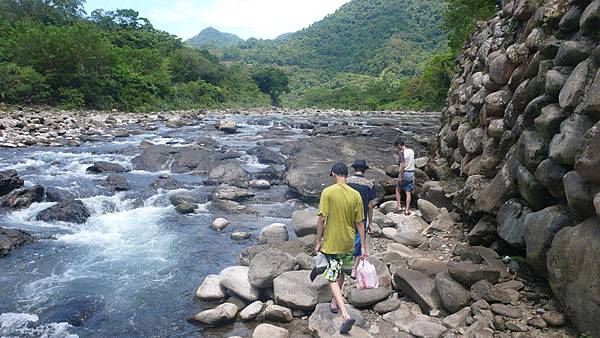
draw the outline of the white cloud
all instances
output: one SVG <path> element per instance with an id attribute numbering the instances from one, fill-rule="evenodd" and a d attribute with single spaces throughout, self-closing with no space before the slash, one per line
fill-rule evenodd
<path id="1" fill-rule="evenodd" d="M 305 27 L 333 12 L 348 0 L 214 0 L 210 1 L 192 0 L 175 0 L 169 2 L 168 7 L 154 9 L 147 14 L 148 18 L 158 27 L 169 31 L 185 39 L 193 36 L 206 26 L 212 26 L 220 30 L 237 34 L 244 38 L 252 37 L 265 38 L 274 38 L 283 33 L 296 31 Z"/>

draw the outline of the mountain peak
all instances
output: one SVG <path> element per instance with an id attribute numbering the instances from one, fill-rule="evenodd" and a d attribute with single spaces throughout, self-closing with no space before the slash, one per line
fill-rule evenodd
<path id="1" fill-rule="evenodd" d="M 234 46 L 245 40 L 241 39 L 241 38 L 234 34 L 222 32 L 215 28 L 210 26 L 201 31 L 199 34 L 185 41 L 193 47 L 200 48 L 212 47 L 220 49 L 223 48 Z"/>

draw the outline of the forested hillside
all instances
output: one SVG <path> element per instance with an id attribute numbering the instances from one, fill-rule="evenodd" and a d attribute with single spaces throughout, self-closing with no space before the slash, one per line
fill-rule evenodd
<path id="1" fill-rule="evenodd" d="M 346 72 L 373 75 L 379 75 L 384 69 L 393 69 L 404 75 L 414 75 L 416 64 L 425 59 L 423 53 L 438 50 L 446 45 L 445 34 L 442 27 L 442 16 L 445 5 L 443 1 L 433 0 L 353 0 L 342 6 L 337 11 L 303 30 L 287 35 L 285 39 L 271 40 L 262 40 L 250 39 L 236 48 L 231 48 L 225 51 L 224 59 L 266 64 L 289 65 L 320 70 L 331 73 Z"/>
<path id="2" fill-rule="evenodd" d="M 221 32 L 213 27 L 209 27 L 204 29 L 197 35 L 185 41 L 188 44 L 193 47 L 201 49 L 218 50 L 223 50 L 223 49 L 235 46 L 244 41 L 244 40 L 234 34 Z"/>

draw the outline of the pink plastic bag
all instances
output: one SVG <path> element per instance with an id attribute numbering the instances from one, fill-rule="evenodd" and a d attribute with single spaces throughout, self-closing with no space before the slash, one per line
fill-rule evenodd
<path id="1" fill-rule="evenodd" d="M 358 265 L 356 273 L 356 277 L 357 287 L 360 289 L 366 289 L 377 288 L 379 285 L 379 279 L 375 267 L 369 261 L 365 259 L 360 261 Z"/>

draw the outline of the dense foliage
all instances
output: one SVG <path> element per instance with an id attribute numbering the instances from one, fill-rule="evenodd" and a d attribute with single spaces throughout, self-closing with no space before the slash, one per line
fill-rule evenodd
<path id="1" fill-rule="evenodd" d="M 157 109 L 203 107 L 221 105 L 244 106 L 263 106 L 269 103 L 269 97 L 261 93 L 257 84 L 252 78 L 253 70 L 247 67 L 233 67 L 229 69 L 220 64 L 220 60 L 206 51 L 186 47 L 181 40 L 165 32 L 154 29 L 148 20 L 140 17 L 136 11 L 130 10 L 105 11 L 96 10 L 87 18 L 82 8 L 82 2 L 75 0 L 48 1 L 36 0 L 1 0 L 0 17 L 0 98 L 7 103 L 43 103 L 71 108 L 84 107 L 103 109 L 117 108 L 131 111 Z"/>
<path id="2" fill-rule="evenodd" d="M 244 40 L 234 34 L 221 32 L 216 29 L 212 27 L 208 27 L 200 32 L 199 34 L 192 38 L 187 40 L 186 43 L 195 48 L 210 50 L 212 52 L 216 54 L 222 54 L 219 52 L 226 48 L 233 47 L 244 41 Z"/>
<path id="3" fill-rule="evenodd" d="M 188 44 L 204 44 L 209 50 L 192 48 L 176 37 L 154 28 L 151 23 L 133 10 L 94 11 L 88 15 L 83 10 L 83 0 L 0 0 L 0 101 L 17 104 L 49 104 L 72 108 L 85 107 L 101 109 L 114 108 L 131 111 L 224 106 L 239 107 L 282 105 L 290 107 L 329 107 L 353 109 L 440 109 L 443 105 L 454 69 L 454 59 L 464 40 L 474 28 L 476 20 L 485 19 L 493 14 L 495 1 L 451 0 L 352 0 L 324 19 L 298 32 L 285 34 L 274 40 L 241 39 L 209 28 Z"/>

